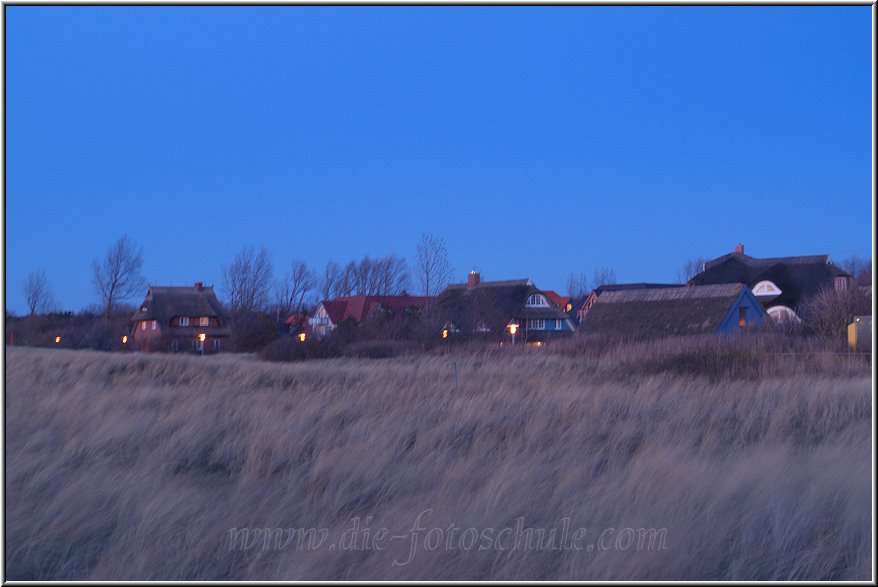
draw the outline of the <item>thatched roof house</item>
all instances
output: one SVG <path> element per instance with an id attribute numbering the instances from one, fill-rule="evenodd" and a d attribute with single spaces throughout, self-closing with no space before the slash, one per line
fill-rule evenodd
<path id="1" fill-rule="evenodd" d="M 704 270 L 688 282 L 692 285 L 743 283 L 749 287 L 771 317 L 777 319 L 796 318 L 801 302 L 824 288 L 846 289 L 855 286 L 850 274 L 832 263 L 829 255 L 822 255 L 770 258 L 755 258 L 744 254 L 744 246 L 739 244 L 734 251 L 705 263 Z"/>
<path id="2" fill-rule="evenodd" d="M 622 291 L 644 289 L 659 289 L 664 288 L 685 287 L 681 284 L 660 284 L 639 282 L 641 283 L 609 284 L 601 285 L 594 289 L 590 293 L 575 309 L 576 315 L 576 324 L 578 325 L 591 308 L 595 302 L 603 293 L 613 291 Z"/>
<path id="3" fill-rule="evenodd" d="M 516 324 L 516 330 L 522 341 L 540 341 L 553 336 L 573 333 L 574 326 L 568 314 L 554 303 L 548 295 L 537 288 L 528 278 L 499 281 L 482 281 L 479 272 L 470 272 L 467 283 L 451 284 L 439 295 L 431 311 L 434 316 L 444 323 L 454 332 L 463 335 L 477 335 L 494 338 L 507 336 L 509 324 Z"/>
<path id="4" fill-rule="evenodd" d="M 216 352 L 226 347 L 231 334 L 227 314 L 217 298 L 213 288 L 198 282 L 193 286 L 150 286 L 145 298 L 132 318 L 134 323 L 131 336 L 136 349 L 148 351 L 201 350 L 200 335 L 204 334 L 205 352 Z"/>
<path id="5" fill-rule="evenodd" d="M 626 338 L 649 338 L 678 335 L 730 333 L 760 327 L 767 315 L 745 284 L 722 284 L 718 285 L 608 291 L 598 297 L 580 324 L 580 331 L 590 334 L 611 334 Z"/>

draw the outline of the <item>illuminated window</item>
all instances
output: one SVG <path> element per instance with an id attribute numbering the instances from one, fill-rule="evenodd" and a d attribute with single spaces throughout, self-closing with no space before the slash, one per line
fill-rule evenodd
<path id="1" fill-rule="evenodd" d="M 140 326 L 141 324 L 141 330 L 146 330 L 146 327 L 147 325 L 146 321 L 141 321 Z"/>
<path id="2" fill-rule="evenodd" d="M 157 328 L 157 320 L 153 320 L 152 323 L 152 330 L 156 330 Z"/>
<path id="3" fill-rule="evenodd" d="M 530 319 L 528 325 L 529 329 L 534 330 L 545 330 L 545 319 Z"/>
<path id="4" fill-rule="evenodd" d="M 188 326 L 189 324 L 189 317 L 180 317 L 180 326 Z"/>
<path id="5" fill-rule="evenodd" d="M 738 310 L 738 322 L 739 328 L 746 328 L 747 324 L 747 307 L 740 307 Z"/>
<path id="6" fill-rule="evenodd" d="M 201 326 L 208 326 L 209 324 L 209 317 L 205 317 L 200 317 L 199 324 Z"/>

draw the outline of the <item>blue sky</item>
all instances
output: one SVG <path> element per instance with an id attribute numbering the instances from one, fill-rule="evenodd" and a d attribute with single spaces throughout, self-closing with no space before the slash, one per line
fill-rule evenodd
<path id="1" fill-rule="evenodd" d="M 395 252 L 411 259 L 422 231 L 444 236 L 459 280 L 474 267 L 488 280 L 529 276 L 542 288 L 563 291 L 567 274 L 610 265 L 621 281 L 669 281 L 688 257 L 723 255 L 741 241 L 752 256 L 814 254 L 871 255 L 871 7 L 64 7 L 6 6 L 6 304 L 14 312 L 26 311 L 21 285 L 29 270 L 45 269 L 62 307 L 76 311 L 92 303 L 91 261 L 124 232 L 144 246 L 146 278 L 157 284 L 220 283 L 220 266 L 246 244 L 268 246 L 278 271 L 296 256 L 321 269 L 326 262 Z"/>

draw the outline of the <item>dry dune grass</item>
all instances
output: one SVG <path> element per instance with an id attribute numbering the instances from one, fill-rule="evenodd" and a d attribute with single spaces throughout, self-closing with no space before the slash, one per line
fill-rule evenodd
<path id="1" fill-rule="evenodd" d="M 136 356 L 82 351 L 6 348 L 6 579 L 249 579 L 553 579 L 557 580 L 770 579 L 871 579 L 871 407 L 869 370 L 861 367 L 840 373 L 719 381 L 668 373 L 619 373 L 583 360 L 531 352 L 514 355 L 412 357 L 377 361 L 342 359 L 273 365 L 247 357 Z M 565 516 L 573 528 L 586 528 L 583 550 L 448 546 L 449 525 L 477 530 L 515 528 L 520 518 L 528 528 L 560 528 Z M 246 547 L 230 549 L 230 528 L 327 528 L 328 542 L 312 550 L 255 539 Z M 607 529 L 666 529 L 666 549 L 588 548 Z M 404 538 L 385 542 L 385 549 L 343 547 L 339 541 L 358 516 L 360 524 Z M 442 546 L 430 551 L 425 534 L 432 528 L 444 529 Z M 423 511 L 421 534 L 408 532 Z"/>

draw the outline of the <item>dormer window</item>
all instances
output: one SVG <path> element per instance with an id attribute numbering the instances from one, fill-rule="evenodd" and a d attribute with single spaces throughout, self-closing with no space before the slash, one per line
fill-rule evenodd
<path id="1" fill-rule="evenodd" d="M 141 312 L 145 312 L 148 311 L 148 307 L 144 305 L 143 307 L 142 305 Z"/>
<path id="2" fill-rule="evenodd" d="M 189 317 L 187 317 L 183 316 L 185 317 L 180 317 L 180 326 L 189 326 Z"/>
<path id="3" fill-rule="evenodd" d="M 530 307 L 539 307 L 548 306 L 548 303 L 543 295 L 539 294 L 532 294 L 528 299 L 526 305 Z"/>

